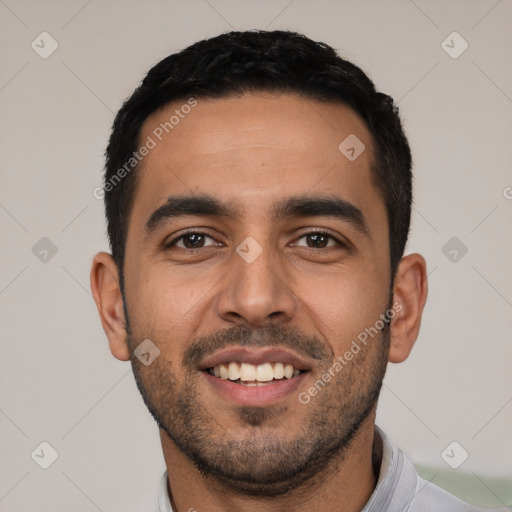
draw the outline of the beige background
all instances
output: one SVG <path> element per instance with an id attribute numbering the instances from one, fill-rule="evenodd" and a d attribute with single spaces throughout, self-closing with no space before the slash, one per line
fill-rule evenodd
<path id="1" fill-rule="evenodd" d="M 1 65 L 0 70 L 0 224 L 2 236 L 0 267 L 0 511 L 156 511 L 156 493 L 164 465 L 156 426 L 136 389 L 130 366 L 112 358 L 89 290 L 89 268 L 94 252 L 107 249 L 102 202 L 93 197 L 92 190 L 101 184 L 103 156 L 114 114 L 151 66 L 165 56 L 197 40 L 230 30 L 257 28 L 297 30 L 333 46 L 368 72 L 379 88 L 398 99 L 414 155 L 416 195 L 412 236 L 407 250 L 424 253 L 430 270 L 430 293 L 421 334 L 409 361 L 388 369 L 377 422 L 420 468 L 425 477 L 483 505 L 512 504 L 512 281 L 510 267 L 512 252 L 512 188 L 511 162 L 512 108 L 511 33 L 512 5 L 511 0 L 451 1 L 305 1 L 301 0 L 73 1 L 0 0 Z M 440 455 L 453 440 L 470 454 L 458 469 L 451 469 Z M 30 455 L 46 440 L 60 455 L 48 469 L 42 469 Z M 44 60 L 30 45 L 45 30 L 58 42 L 58 49 Z M 469 249 L 461 259 L 453 263 L 441 249 L 454 236 Z M 31 250 L 43 236 L 51 240 L 58 252 L 43 262 Z M 462 50 L 463 40 L 450 34 L 455 31 L 470 45 L 457 59 L 447 54 Z M 44 49 L 52 48 L 47 35 Z M 462 456 L 459 447 L 451 459 Z"/>

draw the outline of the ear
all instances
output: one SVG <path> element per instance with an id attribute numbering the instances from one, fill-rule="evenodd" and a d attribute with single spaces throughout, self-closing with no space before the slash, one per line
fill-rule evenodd
<path id="1" fill-rule="evenodd" d="M 130 357 L 127 342 L 126 324 L 123 306 L 121 290 L 119 284 L 119 277 L 117 265 L 110 254 L 104 252 L 100 252 L 94 257 L 91 270 L 90 279 L 91 288 L 100 317 L 103 328 L 108 338 L 111 352 L 117 359 L 124 361 L 128 361 Z"/>
<path id="2" fill-rule="evenodd" d="M 414 253 L 402 258 L 398 267 L 393 288 L 393 307 L 395 314 L 391 322 L 391 341 L 388 362 L 400 363 L 408 357 L 418 336 L 422 315 L 428 292 L 426 269 L 426 262 L 420 254 Z"/>

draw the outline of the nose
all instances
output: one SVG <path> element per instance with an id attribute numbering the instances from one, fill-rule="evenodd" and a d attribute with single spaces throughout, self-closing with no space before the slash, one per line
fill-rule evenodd
<path id="1" fill-rule="evenodd" d="M 254 259 L 245 257 L 243 252 L 233 252 L 231 270 L 226 277 L 217 299 L 218 314 L 224 321 L 255 327 L 263 327 L 270 324 L 288 321 L 294 317 L 297 307 L 297 298 L 293 291 L 290 277 L 286 275 L 286 269 L 279 254 L 271 249 L 259 246 L 264 250 Z M 251 246 L 248 255 L 256 249 Z"/>

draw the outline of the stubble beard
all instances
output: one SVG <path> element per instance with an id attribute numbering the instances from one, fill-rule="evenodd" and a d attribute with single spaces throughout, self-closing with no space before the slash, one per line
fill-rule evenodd
<path id="1" fill-rule="evenodd" d="M 180 384 L 176 378 L 170 361 L 161 356 L 145 368 L 132 352 L 139 342 L 127 329 L 131 363 L 138 388 L 149 411 L 157 423 L 183 454 L 191 460 L 203 476 L 239 494 L 251 496 L 270 497 L 283 495 L 314 479 L 330 464 L 343 461 L 359 429 L 375 409 L 385 373 L 390 340 L 389 330 L 387 325 L 380 335 L 367 344 L 308 404 L 301 404 L 298 400 L 289 406 L 307 410 L 301 433 L 292 438 L 278 437 L 270 426 L 287 413 L 287 407 L 280 405 L 269 407 L 240 407 L 237 411 L 239 429 L 235 437 L 229 437 L 213 415 L 206 412 L 197 390 L 200 373 L 188 368 Z M 317 348 L 317 355 L 322 354 L 322 360 L 315 371 L 314 382 L 327 372 L 335 360 L 319 344 L 319 340 L 310 339 L 310 343 Z M 292 338 L 289 330 L 275 325 L 270 327 L 269 344 L 293 346 Z M 236 339 L 247 346 L 250 332 L 238 326 L 227 331 L 229 335 L 221 336 L 225 343 Z M 194 341 L 195 352 L 204 346 L 205 339 Z M 207 338 L 209 342 L 219 343 L 219 334 L 212 338 Z"/>

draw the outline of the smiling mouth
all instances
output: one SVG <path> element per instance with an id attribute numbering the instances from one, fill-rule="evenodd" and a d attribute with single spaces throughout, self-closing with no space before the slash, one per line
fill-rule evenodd
<path id="1" fill-rule="evenodd" d="M 269 385 L 276 381 L 295 378 L 305 371 L 295 368 L 292 364 L 274 363 L 268 362 L 257 365 L 233 361 L 228 363 L 216 365 L 205 370 L 209 374 L 220 379 L 232 381 L 234 383 L 246 386 L 262 386 Z"/>

